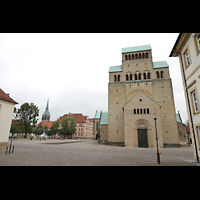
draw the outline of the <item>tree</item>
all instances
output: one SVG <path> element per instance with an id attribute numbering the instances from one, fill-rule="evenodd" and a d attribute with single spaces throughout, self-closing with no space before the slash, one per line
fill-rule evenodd
<path id="1" fill-rule="evenodd" d="M 44 128 L 43 127 L 43 132 L 46 134 L 48 132 L 48 128 L 46 124 Z"/>
<path id="2" fill-rule="evenodd" d="M 22 122 L 16 121 L 15 122 L 11 124 L 10 132 L 13 133 L 24 133 L 25 132 L 25 128 Z"/>
<path id="3" fill-rule="evenodd" d="M 57 119 L 53 124 L 47 134 L 52 136 L 53 135 L 57 134 L 58 133 L 60 124 L 59 119 Z"/>
<path id="4" fill-rule="evenodd" d="M 40 134 L 41 135 L 43 133 L 43 129 L 41 124 L 40 124 L 33 130 L 33 134 L 34 134 L 38 135 L 38 138 Z"/>
<path id="5" fill-rule="evenodd" d="M 59 134 L 64 136 L 65 139 L 66 135 L 68 136 L 69 134 L 70 129 L 69 131 L 69 125 L 68 118 L 66 117 L 62 120 L 61 124 L 61 128 L 59 130 Z"/>
<path id="6" fill-rule="evenodd" d="M 37 106 L 35 105 L 33 104 L 35 103 L 30 103 L 30 106 L 29 103 L 23 103 L 25 104 L 21 105 L 17 112 L 17 114 L 19 118 L 23 123 L 25 127 L 25 136 L 27 136 L 27 132 L 31 125 L 35 126 L 38 120 L 37 118 L 39 115 L 39 110 Z"/>
<path id="7" fill-rule="evenodd" d="M 73 134 L 74 135 L 76 132 L 76 123 L 73 117 L 71 120 L 71 121 L 69 129 L 70 129 L 69 133 L 71 139 Z"/>

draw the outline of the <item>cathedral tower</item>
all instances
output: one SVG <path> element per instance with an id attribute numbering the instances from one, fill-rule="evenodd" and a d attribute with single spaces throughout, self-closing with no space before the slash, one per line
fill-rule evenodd
<path id="1" fill-rule="evenodd" d="M 135 147 L 156 147 L 155 123 L 153 114 L 156 113 L 157 117 L 158 142 L 160 147 L 171 146 L 180 146 L 176 119 L 172 84 L 169 72 L 169 64 L 165 61 L 153 62 L 151 47 L 150 45 L 145 45 L 134 47 L 122 48 L 122 65 L 111 66 L 109 70 L 108 97 L 108 127 L 107 142 L 109 144 L 116 144 Z"/>
<path id="2" fill-rule="evenodd" d="M 42 116 L 42 121 L 48 121 L 49 122 L 50 121 L 50 117 L 49 106 L 49 99 L 47 102 L 46 109 Z"/>

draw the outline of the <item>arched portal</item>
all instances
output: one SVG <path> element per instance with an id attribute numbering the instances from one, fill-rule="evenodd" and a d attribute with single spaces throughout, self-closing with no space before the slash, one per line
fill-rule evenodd
<path id="1" fill-rule="evenodd" d="M 148 139 L 147 132 L 147 128 L 144 124 L 140 124 L 140 126 L 139 124 L 137 128 L 138 136 L 138 147 L 143 148 L 148 148 Z"/>

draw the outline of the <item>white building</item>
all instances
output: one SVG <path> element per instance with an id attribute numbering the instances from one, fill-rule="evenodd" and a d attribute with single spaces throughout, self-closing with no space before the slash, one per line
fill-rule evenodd
<path id="1" fill-rule="evenodd" d="M 19 104 L 11 98 L 10 99 L 9 94 L 6 94 L 1 88 L 0 90 L 0 150 L 5 149 L 6 149 L 8 141 L 10 130 L 13 114 L 15 104 Z"/>
<path id="2" fill-rule="evenodd" d="M 183 83 L 185 97 L 188 116 L 190 127 L 190 132 L 192 137 L 192 141 L 194 149 L 194 156 L 195 160 L 199 162 L 200 158 L 200 102 L 200 33 L 180 33 L 177 39 L 171 52 L 170 57 L 179 57 L 180 66 Z"/>

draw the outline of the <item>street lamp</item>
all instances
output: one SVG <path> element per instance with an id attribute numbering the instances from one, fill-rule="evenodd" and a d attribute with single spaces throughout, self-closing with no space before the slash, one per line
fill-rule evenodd
<path id="1" fill-rule="evenodd" d="M 157 116 L 155 112 L 153 115 L 154 116 L 155 124 L 156 135 L 157 147 L 157 161 L 160 165 L 160 156 L 158 147 L 158 143 L 157 130 L 156 122 Z"/>

